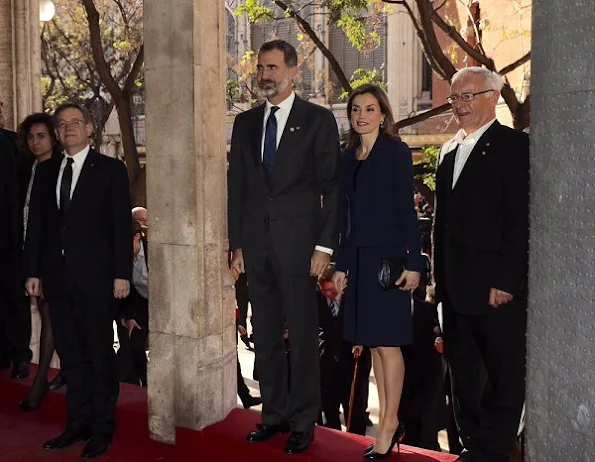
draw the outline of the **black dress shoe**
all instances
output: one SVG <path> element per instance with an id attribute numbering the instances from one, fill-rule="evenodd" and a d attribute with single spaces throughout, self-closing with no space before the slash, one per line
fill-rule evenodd
<path id="1" fill-rule="evenodd" d="M 259 397 L 254 397 L 250 396 L 244 401 L 242 401 L 243 405 L 244 408 L 247 409 L 253 406 L 256 406 L 262 404 L 262 399 Z"/>
<path id="2" fill-rule="evenodd" d="M 85 446 L 81 454 L 81 458 L 84 460 L 89 460 L 97 458 L 105 454 L 111 445 L 111 438 L 105 438 L 93 437 Z"/>
<path id="3" fill-rule="evenodd" d="M 29 370 L 28 363 L 26 362 L 19 362 L 14 365 L 11 376 L 14 379 L 21 379 L 25 378 L 29 376 Z"/>
<path id="4" fill-rule="evenodd" d="M 73 432 L 68 430 L 63 433 L 57 437 L 49 440 L 43 444 L 43 449 L 53 451 L 67 448 L 79 442 L 87 441 L 91 439 L 91 433 L 86 431 Z"/>
<path id="5" fill-rule="evenodd" d="M 304 452 L 308 449 L 310 445 L 314 440 L 314 432 L 303 432 L 293 431 L 285 446 L 285 453 L 289 455 L 299 454 Z"/>
<path id="6" fill-rule="evenodd" d="M 10 358 L 7 356 L 3 356 L 1 357 L 0 358 L 0 369 L 9 369 L 11 364 Z"/>
<path id="7" fill-rule="evenodd" d="M 474 460 L 470 452 L 466 450 L 464 450 L 455 461 L 456 462 L 473 462 Z"/>
<path id="8" fill-rule="evenodd" d="M 49 390 L 52 391 L 56 390 L 60 388 L 65 385 L 65 383 L 64 379 L 61 374 L 58 374 L 49 384 Z"/>
<path id="9" fill-rule="evenodd" d="M 263 442 L 269 439 L 273 436 L 278 433 L 286 433 L 289 431 L 289 427 L 285 425 L 277 425 L 257 424 L 256 429 L 250 433 L 246 436 L 246 440 L 251 443 Z"/>

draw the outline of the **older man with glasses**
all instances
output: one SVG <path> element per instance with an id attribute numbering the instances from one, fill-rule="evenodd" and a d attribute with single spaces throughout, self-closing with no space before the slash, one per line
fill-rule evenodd
<path id="1" fill-rule="evenodd" d="M 453 140 L 443 147 L 437 174 L 436 207 L 434 237 L 434 273 L 437 300 L 442 302 L 445 354 L 450 366 L 456 420 L 465 450 L 457 460 L 464 462 L 509 462 L 513 450 L 524 399 L 526 307 L 528 247 L 529 140 L 526 134 L 501 125 L 496 119 L 496 108 L 503 83 L 500 76 L 486 69 L 470 66 L 453 75 L 450 95 L 447 99 L 460 129 Z"/>

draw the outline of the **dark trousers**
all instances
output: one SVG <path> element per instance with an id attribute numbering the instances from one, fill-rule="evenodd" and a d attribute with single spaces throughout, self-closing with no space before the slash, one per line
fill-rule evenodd
<path id="1" fill-rule="evenodd" d="M 115 431 L 114 413 L 119 391 L 115 354 L 113 348 L 113 330 L 112 323 L 116 313 L 116 302 L 108 295 L 102 299 L 87 297 L 73 283 L 66 281 L 63 296 L 50 300 L 50 312 L 56 347 L 61 363 L 61 373 L 67 385 L 66 397 L 68 414 L 67 429 L 72 431 L 89 430 L 96 436 L 109 438 Z"/>
<path id="2" fill-rule="evenodd" d="M 245 273 L 239 275 L 239 277 L 235 283 L 235 287 L 236 299 L 239 315 L 237 322 L 244 327 L 247 327 L 247 320 L 249 300 L 249 294 L 248 289 L 247 278 Z"/>
<path id="3" fill-rule="evenodd" d="M 247 274 L 252 308 L 252 323 L 254 327 L 254 342 L 263 406 L 262 423 L 272 425 L 289 423 L 293 431 L 313 432 L 320 405 L 320 396 L 318 362 L 318 317 L 316 295 L 316 279 L 306 274 L 296 275 L 288 273 L 278 260 L 271 243 L 265 257 L 265 268 Z M 287 325 L 289 332 L 289 343 L 291 351 L 291 385 L 289 381 L 289 374 L 285 343 L 283 337 Z"/>
<path id="4" fill-rule="evenodd" d="M 407 430 L 402 444 L 440 451 L 438 440 L 440 401 L 444 402 L 443 375 L 442 360 L 439 354 L 435 353 L 425 357 L 410 358 L 408 354 L 408 347 L 402 347 L 405 360 L 405 377 L 399 411 L 399 420 L 404 423 Z"/>
<path id="5" fill-rule="evenodd" d="M 320 358 L 321 392 L 322 424 L 330 428 L 341 430 L 340 413 L 340 407 L 342 406 L 346 426 L 348 423 L 349 405 L 355 362 L 352 352 L 353 345 L 343 340 L 343 345 L 335 355 L 330 349 L 322 350 Z M 354 399 L 351 424 L 349 432 L 362 435 L 366 435 L 367 409 L 369 393 L 369 378 L 372 365 L 370 349 L 365 346 L 359 359 L 357 375 L 355 379 Z"/>
<path id="6" fill-rule="evenodd" d="M 29 297 L 24 295 L 24 281 L 18 264 L 8 261 L 4 255 L 0 259 L 0 322 L 2 329 L 1 343 L 4 351 L 0 351 L 0 356 L 8 356 L 13 363 L 26 362 L 31 361 L 32 353 L 29 347 L 31 336 L 31 314 Z"/>
<path id="7" fill-rule="evenodd" d="M 445 354 L 450 366 L 453 400 L 456 420 L 464 447 L 486 462 L 509 462 L 517 435 L 524 398 L 525 384 L 525 359 L 526 301 L 516 300 L 494 309 L 493 314 L 481 315 L 465 315 L 457 313 L 447 296 L 443 304 Z"/>
<path id="8" fill-rule="evenodd" d="M 130 347 L 134 369 L 139 382 L 143 387 L 147 387 L 147 356 L 146 354 L 149 331 L 149 321 L 148 300 L 139 295 L 137 298 L 137 308 L 135 314 L 135 319 L 141 330 L 134 328 L 130 334 Z"/>

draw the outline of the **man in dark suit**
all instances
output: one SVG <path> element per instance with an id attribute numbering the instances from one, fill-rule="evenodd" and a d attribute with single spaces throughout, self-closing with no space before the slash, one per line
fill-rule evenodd
<path id="1" fill-rule="evenodd" d="M 496 120 L 495 109 L 502 86 L 502 77 L 483 68 L 473 67 L 461 70 L 453 77 L 449 101 L 460 129 L 454 140 L 443 149 L 442 159 L 437 171 L 437 202 L 434 231 L 436 296 L 443 306 L 444 348 L 451 372 L 456 419 L 465 449 L 458 461 L 502 462 L 510 460 L 519 424 L 524 398 L 526 307 L 526 285 L 528 261 L 528 219 L 529 143 L 527 135 L 503 126 Z"/>
<path id="2" fill-rule="evenodd" d="M 356 434 L 365 435 L 368 417 L 366 412 L 369 394 L 369 380 L 372 363 L 370 348 L 364 347 L 361 351 L 356 378 L 354 375 L 355 358 L 352 350 L 354 345 L 343 339 L 344 323 L 344 312 L 341 298 L 337 298 L 337 291 L 332 280 L 332 268 L 319 283 L 318 300 L 319 326 L 319 341 L 321 396 L 321 425 L 341 431 L 340 410 L 342 406 L 346 427 L 348 423 L 350 397 L 353 379 L 355 378 L 354 397 L 351 424 L 347 430 Z M 348 296 L 346 291 L 344 297 Z"/>
<path id="3" fill-rule="evenodd" d="M 116 299 L 122 299 L 129 295 L 133 258 L 129 184 L 126 168 L 120 161 L 104 156 L 90 148 L 88 141 L 94 129 L 85 110 L 74 103 L 66 103 L 55 110 L 57 136 L 65 149 L 64 159 L 52 159 L 39 166 L 32 193 L 25 253 L 27 266 L 27 292 L 34 297 L 42 293 L 49 303 L 56 348 L 61 361 L 61 373 L 67 385 L 67 426 L 62 434 L 46 442 L 43 447 L 47 450 L 63 449 L 79 441 L 88 441 L 82 452 L 82 459 L 91 459 L 106 453 L 115 430 L 114 413 L 119 389 L 113 343 L 112 323 L 116 315 Z"/>
<path id="4" fill-rule="evenodd" d="M 0 323 L 2 327 L 0 334 L 0 367 L 8 367 L 13 363 L 12 378 L 25 378 L 29 375 L 28 366 L 31 356 L 29 345 L 31 334 L 31 316 L 28 298 L 23 293 L 23 277 L 21 261 L 22 237 L 22 204 L 19 184 L 21 161 L 17 148 L 16 133 L 3 129 L 4 121 L 4 111 L 3 104 L 0 100 Z"/>
<path id="5" fill-rule="evenodd" d="M 332 113 L 323 107 L 309 103 L 296 96 L 292 89 L 292 81 L 297 73 L 297 53 L 288 42 L 276 40 L 264 44 L 259 51 L 257 77 L 260 88 L 267 98 L 266 103 L 238 115 L 234 124 L 229 161 L 229 179 L 228 202 L 230 247 L 233 251 L 232 266 L 240 273 L 247 273 L 253 311 L 254 341 L 263 403 L 262 424 L 246 438 L 251 442 L 265 441 L 277 433 L 293 430 L 285 448 L 286 454 L 305 452 L 313 439 L 314 424 L 319 412 L 320 396 L 318 369 L 318 323 L 316 307 L 316 277 L 322 274 L 329 264 L 331 255 L 337 244 L 337 171 L 340 152 L 337 125 Z M 288 395 L 288 374 L 283 335 L 287 324 L 291 346 L 291 393 Z"/>

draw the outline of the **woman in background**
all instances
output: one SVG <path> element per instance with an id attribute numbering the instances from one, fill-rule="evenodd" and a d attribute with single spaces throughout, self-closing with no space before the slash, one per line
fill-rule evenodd
<path id="1" fill-rule="evenodd" d="M 28 186 L 24 192 L 23 223 L 23 245 L 26 237 L 28 220 L 29 202 L 37 168 L 39 164 L 55 156 L 61 156 L 61 148 L 55 134 L 55 125 L 53 119 L 50 115 L 42 113 L 35 113 L 25 118 L 19 129 L 19 140 L 25 155 L 21 170 L 21 183 Z M 41 327 L 39 359 L 38 370 L 27 398 L 20 402 L 20 410 L 25 411 L 30 411 L 38 408 L 50 388 L 55 389 L 60 387 L 63 383 L 60 374 L 50 384 L 47 379 L 50 363 L 55 351 L 48 304 L 41 295 L 36 300 L 41 319 Z"/>
<path id="2" fill-rule="evenodd" d="M 368 345 L 372 350 L 373 367 L 378 389 L 380 410 L 377 437 L 374 445 L 366 448 L 364 459 L 379 460 L 388 459 L 395 444 L 399 447 L 405 431 L 397 418 L 404 377 L 404 360 L 399 346 L 412 344 L 411 291 L 418 286 L 423 265 L 419 231 L 413 201 L 413 177 L 411 151 L 393 133 L 394 120 L 386 93 L 378 86 L 364 85 L 357 88 L 349 97 L 347 108 L 351 128 L 346 135 L 346 149 L 341 159 L 340 178 L 340 195 L 342 216 L 340 251 L 333 279 L 338 290 L 342 292 L 349 276 L 349 290 L 345 302 L 345 339 L 355 345 L 355 350 Z M 381 260 L 386 258 L 405 258 L 404 268 L 393 290 L 383 290 L 378 280 L 378 270 Z"/>

